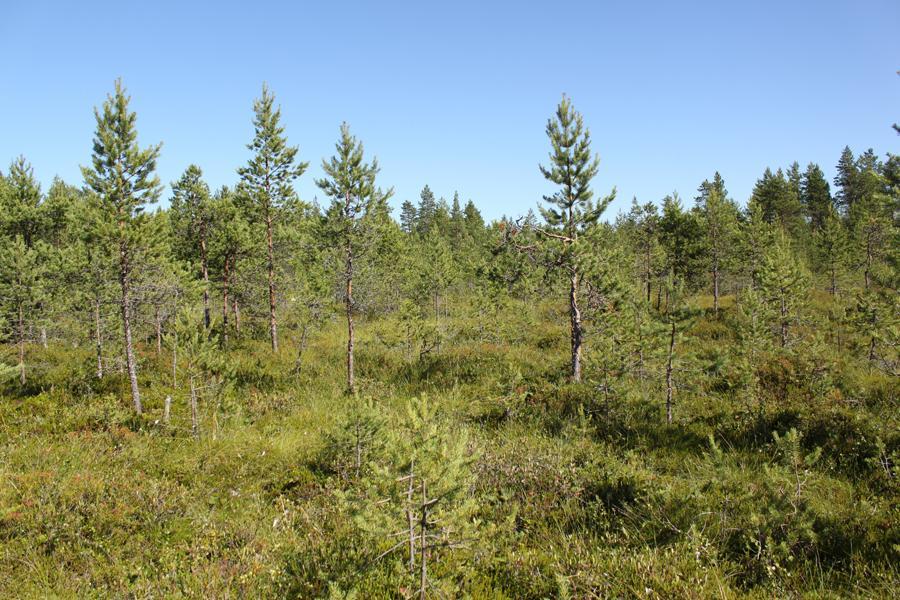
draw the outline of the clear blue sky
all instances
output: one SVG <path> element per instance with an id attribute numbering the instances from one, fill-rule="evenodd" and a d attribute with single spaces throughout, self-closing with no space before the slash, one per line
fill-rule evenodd
<path id="1" fill-rule="evenodd" d="M 302 197 L 312 199 L 322 157 L 330 155 L 343 119 L 382 163 L 382 184 L 396 187 L 395 204 L 417 196 L 426 182 L 439 196 L 472 198 L 489 218 L 526 212 L 549 190 L 536 168 L 548 155 L 543 126 L 564 91 L 585 116 L 602 162 L 596 186 L 601 193 L 616 185 L 620 196 L 611 213 L 626 207 L 634 194 L 642 201 L 657 201 L 674 189 L 690 200 L 700 182 L 719 169 L 733 197 L 743 203 L 765 167 L 818 161 L 831 179 L 842 146 L 898 153 L 900 138 L 889 128 L 900 116 L 900 1 L 718 2 L 358 2 L 42 2 L 38 0 L 4 0 L 0 26 L 0 53 L 4 57 L 0 94 L 0 165 L 24 153 L 46 188 L 54 175 L 81 185 L 79 165 L 90 162 L 93 113 L 120 75 L 133 98 L 141 144 L 164 142 L 158 173 L 168 184 L 192 161 L 201 166 L 212 186 L 234 183 L 252 134 L 251 105 L 265 79 L 279 98 L 289 139 L 312 166 L 296 186 Z"/>

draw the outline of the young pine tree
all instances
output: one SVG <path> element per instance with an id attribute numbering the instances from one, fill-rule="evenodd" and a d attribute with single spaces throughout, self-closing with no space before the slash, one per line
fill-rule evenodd
<path id="1" fill-rule="evenodd" d="M 738 228 L 738 208 L 724 194 L 724 185 L 709 184 L 701 187 L 701 195 L 698 199 L 698 207 L 700 211 L 701 221 L 705 235 L 704 239 L 709 271 L 712 282 L 714 314 L 718 317 L 720 293 L 720 283 L 723 270 L 728 266 L 732 257 Z M 721 181 L 720 175 L 716 173 L 717 181 Z"/>
<path id="2" fill-rule="evenodd" d="M 276 272 L 274 231 L 280 208 L 294 196 L 293 181 L 303 174 L 308 166 L 307 162 L 296 162 L 298 147 L 288 146 L 281 121 L 281 109 L 274 106 L 274 95 L 270 93 L 267 86 L 263 85 L 261 97 L 254 101 L 254 139 L 247 147 L 254 153 L 247 166 L 237 169 L 251 201 L 265 227 L 269 313 L 269 330 L 272 349 L 277 352 L 278 348 L 276 309 Z"/>
<path id="3" fill-rule="evenodd" d="M 788 345 L 790 324 L 799 318 L 798 313 L 804 302 L 807 291 L 807 283 L 805 274 L 798 262 L 798 258 L 785 233 L 781 232 L 776 238 L 774 243 L 765 254 L 760 274 L 761 293 L 776 315 L 779 333 L 780 346 L 784 349 Z"/>
<path id="4" fill-rule="evenodd" d="M 172 184 L 173 194 L 170 205 L 169 217 L 172 234 L 173 245 L 178 258 L 198 264 L 203 283 L 203 297 L 204 325 L 208 330 L 211 322 L 209 290 L 209 241 L 211 225 L 210 191 L 208 185 L 203 181 L 201 169 L 195 165 L 190 165 L 178 181 Z"/>
<path id="5" fill-rule="evenodd" d="M 355 261 L 365 249 L 367 239 L 373 231 L 367 227 L 367 217 L 392 194 L 392 190 L 384 192 L 375 187 L 375 179 L 380 169 L 375 158 L 371 163 L 364 162 L 363 144 L 350 134 L 349 126 L 345 122 L 341 127 L 341 138 L 336 144 L 336 155 L 322 163 L 326 178 L 316 180 L 316 184 L 333 201 L 329 213 L 330 229 L 343 255 L 343 265 L 344 301 L 348 335 L 347 350 L 347 392 L 355 395 L 356 389 L 354 366 L 354 346 L 355 342 L 353 285 L 355 269 Z"/>
<path id="6" fill-rule="evenodd" d="M 145 207 L 157 201 L 160 191 L 160 183 L 155 171 L 160 145 L 141 149 L 137 144 L 136 114 L 128 109 L 129 99 L 120 81 L 116 80 L 114 93 L 103 103 L 102 111 L 95 109 L 96 126 L 91 167 L 81 167 L 86 184 L 97 196 L 102 214 L 97 223 L 101 226 L 100 235 L 118 253 L 118 278 L 120 289 L 120 307 L 124 336 L 124 351 L 134 409 L 140 415 L 142 409 L 132 335 L 132 283 L 135 269 L 139 268 L 140 250 L 146 241 L 144 234 L 146 220 Z"/>
<path id="7" fill-rule="evenodd" d="M 558 192 L 543 198 L 547 205 L 539 208 L 549 228 L 537 230 L 557 258 L 556 263 L 565 274 L 569 283 L 568 299 L 571 351 L 570 374 L 572 381 L 579 382 L 582 377 L 582 347 L 584 334 L 581 309 L 579 305 L 579 289 L 583 276 L 582 261 L 585 245 L 579 241 L 596 223 L 615 195 L 615 191 L 595 204 L 591 201 L 594 195 L 590 185 L 599 168 L 599 157 L 591 152 L 590 132 L 585 128 L 582 115 L 573 108 L 569 99 L 564 95 L 553 118 L 548 120 L 546 131 L 551 147 L 549 167 L 540 166 L 540 171 L 547 180 L 559 186 Z"/>

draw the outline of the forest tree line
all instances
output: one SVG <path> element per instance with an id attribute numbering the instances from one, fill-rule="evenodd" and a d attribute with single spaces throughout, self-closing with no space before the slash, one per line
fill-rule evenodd
<path id="1" fill-rule="evenodd" d="M 453 342 L 452 311 L 465 311 L 479 322 L 479 335 L 503 340 L 493 316 L 510 299 L 562 302 L 571 344 L 569 377 L 577 382 L 588 376 L 606 391 L 625 373 L 643 375 L 653 362 L 665 376 L 667 417 L 671 420 L 680 363 L 678 339 L 697 314 L 696 294 L 711 296 L 712 315 L 736 303 L 746 388 L 751 395 L 758 384 L 753 356 L 820 338 L 841 348 L 842 339 L 876 368 L 897 374 L 897 221 L 900 205 L 900 156 L 843 148 L 832 183 L 815 162 L 764 170 L 744 206 L 731 197 L 720 173 L 714 172 L 688 201 L 674 193 L 658 203 L 633 200 L 630 210 L 607 222 L 602 218 L 616 191 L 597 199 L 590 185 L 600 165 L 582 117 L 565 96 L 546 126 L 551 152 L 541 172 L 559 190 L 543 199 L 539 213 L 485 223 L 476 205 L 455 193 L 448 202 L 425 185 L 417 202 L 403 201 L 396 221 L 388 203 L 394 191 L 379 180 L 379 166 L 343 123 L 333 155 L 322 160 L 323 177 L 315 181 L 327 203 L 301 200 L 293 187 L 310 165 L 288 141 L 274 96 L 265 86 L 253 106 L 254 137 L 234 185 L 211 190 L 198 165 L 190 165 L 171 187 L 168 209 L 151 210 L 164 191 L 155 169 L 161 146 L 141 147 L 127 94 L 119 82 L 98 110 L 91 163 L 84 166 L 81 186 L 56 179 L 44 193 L 25 157 L 16 158 L 0 177 L 0 330 L 5 341 L 4 372 L 26 386 L 30 378 L 29 347 L 63 344 L 93 347 L 96 378 L 113 371 L 127 373 L 134 410 L 142 412 L 137 345 L 150 352 L 172 351 L 174 364 L 179 334 L 200 326 L 204 343 L 224 348 L 240 337 L 267 337 L 274 353 L 285 336 L 291 338 L 299 373 L 309 337 L 331 319 L 342 319 L 346 329 L 346 388 L 355 392 L 354 353 L 359 319 L 394 318 L 404 335 L 395 342 L 414 360 Z M 817 292 L 834 298 L 830 324 L 819 332 L 806 305 Z"/>

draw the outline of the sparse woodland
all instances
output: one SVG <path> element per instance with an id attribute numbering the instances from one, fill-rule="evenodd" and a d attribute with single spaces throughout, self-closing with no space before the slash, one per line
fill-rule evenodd
<path id="1" fill-rule="evenodd" d="M 818 164 L 779 165 L 761 174 L 750 198 L 734 199 L 715 167 L 691 195 L 634 200 L 626 213 L 609 214 L 615 191 L 594 189 L 602 140 L 592 139 L 584 118 L 565 96 L 546 123 L 547 155 L 534 157 L 553 191 L 510 217 L 486 223 L 474 202 L 427 186 L 392 215 L 393 189 L 381 176 L 376 151 L 336 122 L 334 156 L 305 156 L 300 132 L 285 131 L 276 95 L 266 87 L 247 114 L 256 131 L 231 186 L 212 190 L 204 180 L 202 155 L 165 192 L 155 170 L 162 147 L 141 138 L 121 82 L 97 108 L 91 163 L 82 166 L 83 180 L 40 186 L 26 157 L 14 159 L 0 179 L 0 597 L 583 598 L 892 597 L 900 583 L 900 414 L 898 396 L 900 156 L 836 147 L 837 177 L 829 182 Z M 321 160 L 318 200 L 298 197 L 293 185 Z"/>

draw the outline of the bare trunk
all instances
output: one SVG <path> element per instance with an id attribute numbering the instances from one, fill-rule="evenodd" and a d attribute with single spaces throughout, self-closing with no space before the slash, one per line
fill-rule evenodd
<path id="1" fill-rule="evenodd" d="M 864 275 L 865 286 L 865 290 L 868 290 L 870 286 L 870 272 L 872 260 L 872 245 L 870 235 L 867 239 L 866 250 L 866 259 Z"/>
<path id="2" fill-rule="evenodd" d="M 228 339 L 228 324 L 229 302 L 230 267 L 229 260 L 226 256 L 224 263 L 223 276 L 223 317 L 222 338 L 224 343 L 227 343 Z"/>
<path id="3" fill-rule="evenodd" d="M 578 285 L 578 280 L 577 273 L 573 272 L 570 280 L 569 303 L 570 312 L 571 356 L 571 378 L 573 382 L 581 382 L 582 370 L 581 360 L 582 354 L 582 342 L 583 332 L 580 312 L 577 301 Z"/>
<path id="4" fill-rule="evenodd" d="M 346 269 L 345 273 L 346 285 L 346 294 L 345 303 L 348 333 L 347 358 L 347 390 L 350 395 L 356 393 L 354 373 L 354 333 L 353 310 L 352 288 L 353 278 L 353 259 L 352 246 L 348 241 L 346 249 Z"/>
<path id="5" fill-rule="evenodd" d="M 99 298 L 95 298 L 94 305 L 94 333 L 96 350 L 97 368 L 96 374 L 98 379 L 102 379 L 104 374 L 103 366 L 102 351 L 101 323 L 100 310 L 100 303 Z"/>
<path id="6" fill-rule="evenodd" d="M 830 292 L 832 296 L 836 296 L 836 269 L 833 263 L 832 263 L 830 271 Z"/>
<path id="7" fill-rule="evenodd" d="M 782 348 L 786 347 L 787 342 L 788 330 L 787 310 L 786 299 L 786 291 L 781 289 L 780 306 L 780 316 L 781 320 L 780 327 L 780 344 Z"/>
<path id="8" fill-rule="evenodd" d="M 40 339 L 42 348 L 47 349 L 48 347 L 48 338 L 47 333 L 46 326 L 42 325 L 40 328 Z"/>
<path id="9" fill-rule="evenodd" d="M 159 355 L 162 353 L 162 325 L 160 311 L 159 306 L 156 306 L 154 315 L 155 319 L 156 343 L 156 354 Z"/>
<path id="10" fill-rule="evenodd" d="M 206 329 L 210 329 L 211 319 L 209 299 L 209 280 L 206 235 L 206 224 L 205 219 L 201 219 L 199 226 L 200 232 L 201 267 L 204 286 L 203 293 L 204 317 L 204 324 Z"/>
<path id="11" fill-rule="evenodd" d="M 419 594 L 420 600 L 425 600 L 426 596 L 427 576 L 427 539 L 428 521 L 427 517 L 428 513 L 428 505 L 426 491 L 426 484 L 424 479 L 421 484 L 422 501 L 420 527 L 420 587 Z"/>
<path id="12" fill-rule="evenodd" d="M 123 323 L 126 365 L 129 378 L 134 409 L 139 416 L 143 412 L 137 378 L 137 370 L 133 347 L 131 324 L 131 308 L 129 270 L 129 259 L 124 239 L 120 243 L 120 269 L 121 303 L 121 311 Z"/>
<path id="13" fill-rule="evenodd" d="M 235 298 L 233 301 L 233 313 L 235 320 L 235 331 L 239 334 L 241 329 L 240 314 L 238 300 Z"/>
<path id="14" fill-rule="evenodd" d="M 646 295 L 648 306 L 651 301 L 651 268 L 652 264 L 651 259 L 651 246 L 648 242 L 646 249 L 645 280 L 646 278 Z"/>
<path id="15" fill-rule="evenodd" d="M 25 332 L 24 309 L 23 302 L 19 300 L 18 307 L 18 339 L 19 361 L 19 376 L 20 384 L 24 386 L 26 382 L 25 357 Z"/>
<path id="16" fill-rule="evenodd" d="M 167 395 L 165 399 L 164 406 L 163 422 L 167 425 L 170 423 L 171 401 L 171 396 Z"/>
<path id="17" fill-rule="evenodd" d="M 712 274 L 713 278 L 713 285 L 714 307 L 714 315 L 718 318 L 719 306 L 719 270 L 718 259 L 714 258 Z"/>
<path id="18" fill-rule="evenodd" d="M 673 399 L 674 393 L 673 370 L 673 363 L 676 341 L 676 325 L 673 320 L 671 324 L 670 337 L 666 370 L 666 414 L 667 424 L 671 424 L 673 419 Z"/>
<path id="19" fill-rule="evenodd" d="M 407 505 L 406 512 L 409 540 L 409 557 L 408 561 L 410 574 L 415 574 L 415 553 L 416 549 L 415 542 L 416 537 L 415 530 L 415 523 L 414 514 L 412 506 L 414 490 L 414 460 L 411 460 L 408 478 L 407 493 Z"/>
<path id="20" fill-rule="evenodd" d="M 272 223 L 271 215 L 267 211 L 266 218 L 267 250 L 268 264 L 267 262 L 268 280 L 269 308 L 269 325 L 272 351 L 277 353 L 278 349 L 276 311 L 276 297 L 275 284 L 274 261 L 274 253 Z"/>

